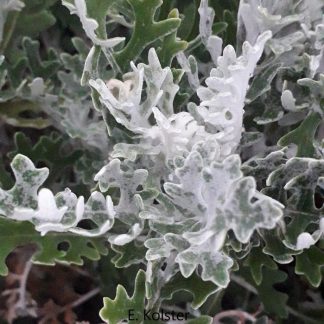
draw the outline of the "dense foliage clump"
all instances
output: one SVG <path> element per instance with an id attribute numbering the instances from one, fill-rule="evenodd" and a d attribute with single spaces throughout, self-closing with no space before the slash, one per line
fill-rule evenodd
<path id="1" fill-rule="evenodd" d="M 12 323 L 22 317 L 35 319 L 37 323 L 74 323 L 78 320 L 87 320 L 93 323 L 103 320 L 110 324 L 126 322 L 214 323 L 251 322 L 323 323 L 324 206 L 324 2 L 320 0 L 231 1 L 129 0 L 3 0 L 0 5 L 0 268 L 3 305 L 0 310 L 4 322 Z M 52 293 L 40 274 L 50 275 L 64 287 L 69 287 L 68 292 Z M 92 300 L 93 304 L 85 310 L 81 307 Z M 60 264 L 65 264 L 66 274 L 60 272 Z"/>

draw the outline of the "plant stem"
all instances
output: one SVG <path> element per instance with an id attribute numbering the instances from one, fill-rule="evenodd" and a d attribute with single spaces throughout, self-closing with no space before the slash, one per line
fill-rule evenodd
<path id="1" fill-rule="evenodd" d="M 9 43 L 16 26 L 16 25 L 20 12 L 14 12 L 12 15 L 12 19 L 9 19 L 10 23 L 8 29 L 4 34 L 5 36 L 1 44 L 0 49 L 0 53 L 4 53 Z"/>
<path id="2" fill-rule="evenodd" d="M 214 313 L 215 315 L 215 308 L 219 302 L 222 297 L 224 293 L 224 290 L 219 290 L 221 291 L 217 291 L 213 297 L 213 298 L 210 304 L 207 309 L 206 314 L 212 314 L 213 309 L 214 311 L 213 315 Z"/>
<path id="3" fill-rule="evenodd" d="M 220 313 L 213 317 L 213 324 L 217 324 L 221 323 L 220 320 L 225 317 L 236 317 L 240 319 L 240 323 L 244 323 L 246 319 L 254 323 L 255 321 L 256 323 L 256 318 L 252 315 L 246 312 L 238 310 L 228 310 L 226 311 L 220 312 Z"/>
<path id="4" fill-rule="evenodd" d="M 100 288 L 96 288 L 83 295 L 79 298 L 73 302 L 64 306 L 59 308 L 56 312 L 55 315 L 57 316 L 66 311 L 69 309 L 71 309 L 77 307 L 81 305 L 87 301 L 92 298 L 99 293 L 100 293 Z M 49 322 L 47 321 L 51 318 L 48 316 L 53 316 L 53 314 L 43 317 L 39 322 L 39 324 L 44 324 Z"/>
<path id="5" fill-rule="evenodd" d="M 26 309 L 26 292 L 27 282 L 32 266 L 33 265 L 31 260 L 28 260 L 25 265 L 25 266 L 24 270 L 20 278 L 20 286 L 18 291 L 19 297 L 18 301 L 16 305 L 16 308 L 19 308 L 18 307 L 24 310 Z"/>

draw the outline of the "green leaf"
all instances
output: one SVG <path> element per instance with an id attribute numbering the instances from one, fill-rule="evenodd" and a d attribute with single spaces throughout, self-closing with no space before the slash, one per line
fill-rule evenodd
<path id="1" fill-rule="evenodd" d="M 198 11 L 199 1 L 195 0 L 194 1 L 188 2 L 178 1 L 177 6 L 181 14 L 180 16 L 182 20 L 181 24 L 178 30 L 178 33 L 179 37 L 188 41 L 192 40 L 193 34 L 196 33 L 195 27 L 198 27 Z"/>
<path id="2" fill-rule="evenodd" d="M 308 249 L 305 249 L 302 254 L 296 255 L 296 265 L 295 270 L 296 274 L 304 275 L 313 287 L 319 287 L 322 281 L 322 268 L 324 265 L 324 252 L 316 246 L 312 246 Z"/>
<path id="3" fill-rule="evenodd" d="M 288 314 L 286 303 L 288 299 L 288 295 L 284 293 L 277 291 L 273 286 L 286 280 L 287 276 L 285 272 L 277 270 L 267 269 L 269 268 L 263 268 L 262 274 L 263 278 L 262 282 L 258 285 L 256 287 L 257 290 L 264 306 L 266 311 L 270 313 L 275 314 L 282 318 L 287 318 Z"/>
<path id="4" fill-rule="evenodd" d="M 284 136 L 279 140 L 278 145 L 282 146 L 286 146 L 290 144 L 294 144 L 297 145 L 297 155 L 295 156 L 302 157 L 315 157 L 314 139 L 318 127 L 322 121 L 322 118 L 319 113 L 310 113 L 300 125 L 295 129 Z"/>
<path id="5" fill-rule="evenodd" d="M 55 24 L 56 20 L 54 16 L 49 9 L 57 0 L 46 0 L 42 1 L 36 0 L 24 1 L 25 7 L 19 12 L 14 14 L 5 26 L 5 39 L 1 47 L 5 52 L 6 56 L 10 57 L 10 61 L 14 62 L 19 58 L 21 54 L 18 48 L 20 44 L 21 40 L 24 36 L 33 37 L 37 37 L 41 32 Z"/>
<path id="6" fill-rule="evenodd" d="M 208 297 L 212 295 L 218 291 L 219 287 L 209 281 L 204 281 L 195 273 L 188 278 L 184 278 L 180 273 L 175 276 L 162 288 L 160 298 L 163 299 L 172 299 L 173 295 L 177 292 L 182 291 L 188 291 L 193 297 L 191 305 L 194 309 L 197 309 L 204 304 Z"/>
<path id="7" fill-rule="evenodd" d="M 85 257 L 91 260 L 96 260 L 100 259 L 100 255 L 106 255 L 108 251 L 105 245 L 105 238 L 87 238 L 71 234 L 50 233 L 45 236 L 41 236 L 34 228 L 34 225 L 28 222 L 17 222 L 1 217 L 0 218 L 0 237 L 1 241 L 0 258 L 0 275 L 8 275 L 8 270 L 5 261 L 7 256 L 18 246 L 30 244 L 37 244 L 38 250 L 33 257 L 33 262 L 46 265 L 53 265 L 57 262 L 71 263 L 79 265 L 83 265 L 83 258 Z M 65 245 L 64 249 L 59 248 L 61 244 Z"/>
<path id="8" fill-rule="evenodd" d="M 227 26 L 224 44 L 231 44 L 233 45 L 236 44 L 236 32 L 237 28 L 236 17 L 236 13 L 232 12 L 229 10 L 224 10 L 223 13 L 223 20 L 227 25 Z"/>
<path id="9" fill-rule="evenodd" d="M 56 74 L 61 64 L 56 56 L 56 53 L 52 50 L 48 52 L 49 59 L 45 61 L 42 61 L 39 54 L 40 50 L 40 46 L 39 42 L 26 37 L 24 38 L 22 43 L 27 59 L 27 64 L 30 70 L 32 77 L 41 77 L 44 79 L 48 79 Z"/>
<path id="10" fill-rule="evenodd" d="M 17 132 L 15 135 L 15 142 L 16 148 L 8 154 L 9 158 L 12 158 L 19 153 L 26 156 L 32 160 L 36 164 L 39 162 L 45 162 L 48 167 L 50 168 L 51 172 L 49 177 L 50 181 L 54 180 L 56 176 L 61 176 L 62 170 L 69 166 L 73 166 L 79 159 L 82 155 L 82 151 L 78 150 L 67 151 L 64 147 L 67 142 L 63 137 L 54 132 L 47 136 L 41 136 L 38 141 L 34 146 L 28 137 L 21 132 Z"/>
<path id="11" fill-rule="evenodd" d="M 252 276 L 254 280 L 257 285 L 260 285 L 263 279 L 263 272 L 262 274 L 263 267 L 266 267 L 273 270 L 277 269 L 277 266 L 275 262 L 258 247 L 259 248 L 253 248 L 250 252 L 247 258 L 244 262 L 245 266 L 249 267 Z"/>
<path id="12" fill-rule="evenodd" d="M 145 246 L 141 245 L 135 241 L 133 241 L 123 246 L 113 245 L 112 246 L 112 250 L 113 250 L 117 253 L 111 260 L 117 268 L 121 268 L 128 267 L 131 265 L 140 263 L 144 262 L 146 250 Z"/>
<path id="13" fill-rule="evenodd" d="M 162 44 L 157 51 L 161 64 L 162 67 L 167 66 L 171 66 L 174 56 L 179 52 L 183 51 L 187 48 L 188 44 L 186 41 L 182 41 L 177 39 L 177 29 L 176 31 L 164 37 Z M 168 15 L 168 19 L 174 18 L 178 19 L 179 17 L 179 13 L 177 9 L 173 9 Z"/>
<path id="14" fill-rule="evenodd" d="M 158 39 L 161 39 L 165 36 L 175 32 L 180 25 L 182 19 L 176 18 L 169 18 L 158 22 L 154 21 L 154 17 L 157 10 L 162 4 L 162 0 L 128 0 L 128 3 L 131 5 L 134 12 L 135 20 L 135 25 L 130 39 L 125 47 L 119 52 L 114 55 L 120 68 L 125 72 L 128 68 L 130 61 L 135 61 L 147 46 Z"/>
<path id="15" fill-rule="evenodd" d="M 261 103 L 262 107 L 261 109 L 264 108 L 264 110 L 261 116 L 254 117 L 254 121 L 259 125 L 266 125 L 274 122 L 279 120 L 284 116 L 284 112 L 281 106 L 279 99 L 275 100 L 277 99 L 273 97 L 266 97 L 266 99 Z"/>
<path id="16" fill-rule="evenodd" d="M 145 308 L 145 272 L 141 270 L 137 274 L 135 281 L 134 293 L 130 298 L 128 294 L 123 286 L 118 285 L 115 299 L 113 300 L 109 298 L 104 298 L 104 306 L 100 312 L 100 316 L 106 323 L 113 324 L 117 324 L 124 320 L 129 320 L 129 311 L 134 309 L 134 318 L 138 323 L 142 322 L 143 315 L 143 311 Z"/>
<path id="17" fill-rule="evenodd" d="M 294 260 L 293 259 L 292 255 L 298 253 L 288 248 L 283 244 L 282 239 L 275 230 L 271 230 L 269 231 L 261 231 L 261 234 L 266 244 L 267 245 L 263 248 L 263 252 L 268 255 L 272 256 L 275 261 L 281 264 L 287 264 Z"/>
<path id="18" fill-rule="evenodd" d="M 20 35 L 18 36 L 24 35 L 28 36 L 33 37 L 37 36 L 40 32 L 47 29 L 55 24 L 56 20 L 52 13 L 49 11 L 43 9 L 37 12 L 29 12 L 27 15 L 23 10 L 19 18 L 15 30 L 15 35 Z M 28 3 L 28 1 L 25 2 Z M 37 22 L 37 24 L 34 23 Z"/>
<path id="19" fill-rule="evenodd" d="M 14 182 L 9 172 L 7 172 L 6 168 L 5 170 L 5 166 L 3 160 L 4 159 L 0 159 L 0 187 L 7 189 L 9 189 L 14 186 Z"/>
<path id="20" fill-rule="evenodd" d="M 227 29 L 228 24 L 225 22 L 217 22 L 213 24 L 212 29 L 213 35 L 217 35 L 223 32 Z"/>

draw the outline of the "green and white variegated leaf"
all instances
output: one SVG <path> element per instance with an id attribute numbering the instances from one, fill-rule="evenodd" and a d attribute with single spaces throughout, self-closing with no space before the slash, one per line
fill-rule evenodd
<path id="1" fill-rule="evenodd" d="M 115 208 L 116 213 L 115 218 L 118 219 L 130 227 L 129 233 L 123 233 L 110 236 L 109 241 L 115 245 L 124 245 L 135 239 L 142 231 L 144 224 L 143 220 L 138 217 L 139 213 L 143 207 L 143 201 L 137 190 L 138 186 L 143 185 L 147 179 L 148 173 L 146 170 L 142 169 L 135 170 L 124 162 L 122 165 L 120 160 L 114 159 L 100 170 L 95 177 L 95 181 L 99 182 L 100 191 L 104 192 L 111 188 L 118 188 L 120 191 L 118 204 Z"/>
<path id="2" fill-rule="evenodd" d="M 190 248 L 178 254 L 176 261 L 179 265 L 182 275 L 186 278 L 190 277 L 199 265 L 202 268 L 201 277 L 204 281 L 211 281 L 219 287 L 224 288 L 228 285 L 230 281 L 230 277 L 229 270 L 234 264 L 233 260 L 223 252 L 215 251 L 209 251 L 203 248 L 203 251 L 200 246 L 191 246 Z"/>
<path id="3" fill-rule="evenodd" d="M 37 193 L 38 189 L 42 186 L 48 176 L 48 168 L 37 169 L 32 162 L 25 156 L 18 154 L 12 161 L 11 166 L 15 176 L 16 182 L 13 188 L 7 191 L 0 189 L 0 214 L 9 218 L 21 221 L 30 221 L 35 225 L 35 229 L 43 235 L 50 231 L 61 232 L 70 232 L 88 237 L 99 236 L 104 234 L 113 226 L 115 213 L 112 201 L 110 196 L 104 197 L 100 192 L 93 192 L 85 205 L 83 196 L 78 198 L 68 189 L 59 193 L 54 197 L 53 193 L 48 188 L 43 188 Z M 86 230 L 78 227 L 78 223 L 85 219 L 91 219 L 98 227 L 94 229 Z"/>
<path id="4" fill-rule="evenodd" d="M 25 6 L 23 2 L 18 0 L 2 0 L 0 4 L 0 43 L 2 42 L 3 38 L 4 27 L 5 25 L 8 14 L 11 11 L 21 11 L 24 6 Z"/>
<path id="5" fill-rule="evenodd" d="M 165 237 L 148 239 L 145 243 L 145 245 L 148 249 L 146 255 L 146 259 L 151 263 L 158 260 L 171 257 L 172 253 L 176 253 L 175 263 L 178 263 L 181 273 L 185 278 L 189 278 L 200 265 L 202 269 L 201 278 L 205 281 L 212 281 L 217 287 L 226 287 L 230 281 L 229 270 L 234 264 L 232 259 L 224 253 L 213 249 L 213 247 L 204 245 L 190 245 L 187 240 L 183 238 L 180 234 L 175 234 L 169 233 L 164 236 Z"/>
<path id="6" fill-rule="evenodd" d="M 231 229 L 239 241 L 243 243 L 247 243 L 255 230 L 261 228 L 270 229 L 274 227 L 282 215 L 282 205 L 276 201 L 256 191 L 256 186 L 254 178 L 250 177 L 244 177 L 240 169 L 241 164 L 239 156 L 235 155 L 230 156 L 221 162 L 213 162 L 208 166 L 204 166 L 202 156 L 197 152 L 192 152 L 186 159 L 183 166 L 176 169 L 175 175 L 178 183 L 167 182 L 164 186 L 166 193 L 171 197 L 174 204 L 180 207 L 186 217 L 190 217 L 196 220 L 197 226 L 191 231 L 184 233 L 183 237 L 187 239 L 191 244 L 198 245 L 202 244 L 208 241 L 214 250 L 220 250 L 223 245 L 227 231 Z"/>
<path id="7" fill-rule="evenodd" d="M 229 282 L 229 270 L 233 265 L 233 260 L 222 251 L 228 230 L 232 230 L 239 241 L 243 243 L 247 243 L 256 229 L 269 229 L 274 228 L 282 215 L 282 205 L 276 201 L 256 191 L 256 184 L 253 177 L 243 177 L 240 168 L 240 159 L 236 154 L 227 158 L 222 162 L 210 162 L 207 166 L 200 154 L 196 151 L 192 151 L 187 158 L 175 162 L 176 168 L 173 182 L 166 182 L 163 187 L 173 203 L 174 207 L 166 200 L 157 199 L 159 204 L 141 212 L 141 217 L 150 220 L 150 227 L 158 233 L 160 237 L 148 239 L 144 244 L 148 249 L 146 257 L 150 262 L 170 257 L 173 252 L 177 254 L 175 260 L 179 265 L 183 277 L 189 277 L 199 265 L 203 268 L 201 275 L 204 280 L 210 280 L 220 287 L 226 287 Z"/>
<path id="8" fill-rule="evenodd" d="M 153 112 L 153 107 L 157 107 L 168 117 L 173 114 L 173 102 L 176 94 L 180 86 L 174 83 L 171 69 L 168 67 L 162 68 L 155 50 L 153 48 L 149 50 L 148 59 L 148 65 L 140 63 L 137 67 L 132 63 L 131 64 L 133 71 L 124 75 L 122 81 L 114 79 L 109 80 L 106 85 L 103 80 L 90 80 L 90 84 L 100 95 L 100 99 L 117 121 L 128 129 L 135 133 L 141 133 L 146 129 L 151 127 L 149 119 Z M 145 91 L 145 100 L 143 95 Z"/>
<path id="9" fill-rule="evenodd" d="M 201 101 L 200 105 L 196 109 L 196 114 L 203 123 L 210 133 L 217 133 L 217 139 L 220 143 L 222 156 L 225 157 L 232 153 L 234 153 L 240 141 L 243 123 L 244 104 L 246 95 L 249 85 L 249 80 L 252 75 L 257 63 L 263 52 L 264 45 L 271 37 L 271 32 L 267 31 L 258 37 L 256 44 L 252 47 L 247 41 L 243 45 L 243 55 L 237 58 L 234 48 L 229 45 L 224 48 L 223 55 L 218 58 L 218 66 L 211 71 L 210 75 L 206 80 L 207 87 L 203 87 L 198 88 L 197 93 Z"/>
<path id="10" fill-rule="evenodd" d="M 10 190 L 6 191 L 0 188 L 0 214 L 11 218 L 16 207 L 29 208 L 37 208 L 37 192 L 47 178 L 49 173 L 47 168 L 36 169 L 32 161 L 26 157 L 22 155 L 18 154 L 12 161 L 11 165 L 14 175 L 16 179 L 16 183 Z"/>
<path id="11" fill-rule="evenodd" d="M 74 208 L 76 197 L 71 193 L 66 193 L 66 195 L 70 195 L 68 204 L 61 207 L 57 206 L 54 195 L 49 189 L 44 188 L 39 191 L 38 197 L 38 206 L 37 210 L 30 208 L 23 208 L 19 207 L 15 208 L 12 218 L 16 220 L 23 221 L 27 220 L 34 221 L 36 230 L 41 232 L 42 235 L 44 235 L 49 231 L 54 231 L 61 232 L 68 231 L 69 227 L 75 227 L 80 220 L 82 204 L 84 204 L 83 196 L 82 198 L 81 196 L 77 203 L 76 212 L 77 217 L 76 217 L 75 221 L 67 225 L 63 224 L 63 218 L 70 206 L 69 207 L 70 203 Z"/>

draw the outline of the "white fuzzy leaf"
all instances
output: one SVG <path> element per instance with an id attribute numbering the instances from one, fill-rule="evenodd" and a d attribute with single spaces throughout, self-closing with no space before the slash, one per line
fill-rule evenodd
<path id="1" fill-rule="evenodd" d="M 217 68 L 212 70 L 209 77 L 206 80 L 207 87 L 200 87 L 197 92 L 201 101 L 200 106 L 196 107 L 197 113 L 204 122 L 206 126 L 211 127 L 211 132 L 216 134 L 216 137 L 222 147 L 222 154 L 224 157 L 234 152 L 239 143 L 241 136 L 243 124 L 243 118 L 245 99 L 249 84 L 249 80 L 252 75 L 257 63 L 263 52 L 264 45 L 271 37 L 271 32 L 267 31 L 257 38 L 256 44 L 252 47 L 247 41 L 243 45 L 243 55 L 237 58 L 234 48 L 230 45 L 224 48 L 223 55 L 218 58 L 218 64 Z"/>

